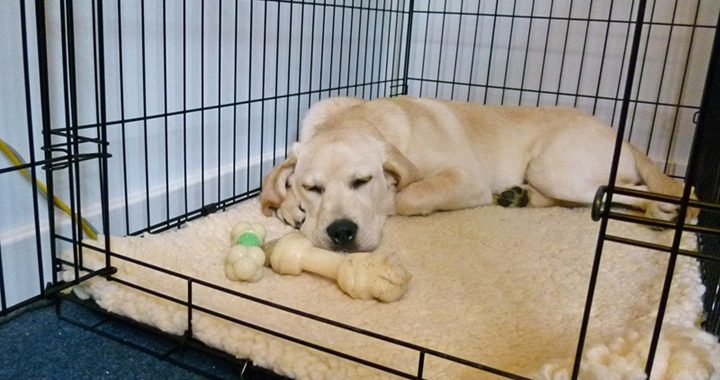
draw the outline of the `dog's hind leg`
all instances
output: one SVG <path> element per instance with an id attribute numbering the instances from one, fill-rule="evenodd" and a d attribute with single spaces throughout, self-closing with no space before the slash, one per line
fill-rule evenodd
<path id="1" fill-rule="evenodd" d="M 611 131 L 595 126 L 589 125 L 581 128 L 569 128 L 555 134 L 529 162 L 525 172 L 525 179 L 528 184 L 546 197 L 558 200 L 561 204 L 578 205 L 590 205 L 593 201 L 598 188 L 606 184 L 609 177 L 611 163 L 614 150 L 614 136 Z M 618 183 L 639 183 L 640 179 L 636 171 L 633 157 L 630 152 L 623 151 L 620 158 L 618 169 Z"/>
<path id="2" fill-rule="evenodd" d="M 432 176 L 410 184 L 398 192 L 395 197 L 396 215 L 426 215 L 435 211 L 446 210 L 453 210 L 483 205 L 492 203 L 493 198 L 489 186 L 479 184 L 477 177 L 471 180 L 468 175 L 457 169 L 446 169 Z"/>
<path id="3" fill-rule="evenodd" d="M 595 131 L 570 130 L 566 133 L 557 136 L 551 144 L 528 164 L 525 177 L 528 184 L 549 198 L 557 199 L 562 204 L 591 205 L 599 187 L 607 184 L 613 153 L 612 137 Z M 651 184 L 644 183 L 645 177 L 638 170 L 635 156 L 642 155 L 627 145 L 620 157 L 616 182 L 617 186 L 644 191 L 657 191 L 669 193 L 673 190 L 677 193 L 683 187 L 667 177 L 646 158 L 642 158 L 646 167 L 644 170 L 659 178 L 655 180 L 666 188 L 657 185 L 654 189 Z M 612 203 L 618 203 L 643 210 L 648 217 L 663 220 L 673 220 L 677 215 L 678 209 L 677 205 L 621 195 L 615 195 Z M 694 215 L 690 214 L 689 219 Z"/>

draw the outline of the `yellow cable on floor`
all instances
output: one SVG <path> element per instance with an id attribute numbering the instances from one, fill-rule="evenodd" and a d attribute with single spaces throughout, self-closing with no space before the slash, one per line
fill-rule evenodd
<path id="1" fill-rule="evenodd" d="M 97 240 L 97 230 L 84 218 L 80 218 L 77 214 L 73 212 L 71 208 L 57 196 L 53 195 L 53 204 L 78 223 L 80 224 L 83 230 L 88 237 L 94 240 Z M 26 165 L 26 163 L 18 152 L 9 145 L 4 140 L 0 139 L 0 149 L 13 165 L 18 166 Z M 48 199 L 47 188 L 43 182 L 36 178 L 35 183 L 44 197 Z M 18 169 L 23 176 L 30 182 L 32 183 L 32 176 L 27 168 Z"/>

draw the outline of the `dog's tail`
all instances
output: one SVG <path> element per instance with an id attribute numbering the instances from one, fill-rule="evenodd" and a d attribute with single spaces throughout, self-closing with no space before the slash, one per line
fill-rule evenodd
<path id="1" fill-rule="evenodd" d="M 632 145 L 626 144 L 632 153 L 635 160 L 635 166 L 640 177 L 647 186 L 649 190 L 653 192 L 677 197 L 681 197 L 686 185 L 681 182 L 673 179 L 666 174 L 645 155 Z M 694 220 L 700 212 L 698 208 L 690 207 L 687 212 L 686 220 Z M 696 200 L 698 199 L 694 188 L 690 193 L 690 199 Z"/>
<path id="2" fill-rule="evenodd" d="M 672 196 L 681 197 L 684 189 L 684 184 L 671 178 L 667 175 L 653 162 L 643 153 L 633 146 L 629 144 L 624 144 L 632 153 L 639 176 L 651 192 L 663 194 Z M 696 208 L 689 208 L 686 216 L 686 220 L 692 220 L 698 216 L 700 210 Z M 690 199 L 697 200 L 693 190 L 690 195 Z"/>
<path id="3" fill-rule="evenodd" d="M 683 187 L 682 183 L 671 178 L 667 175 L 653 162 L 642 152 L 630 144 L 625 144 L 625 147 L 629 149 L 633 155 L 637 171 L 644 184 L 646 185 L 650 191 L 667 195 L 678 196 L 682 196 Z"/>

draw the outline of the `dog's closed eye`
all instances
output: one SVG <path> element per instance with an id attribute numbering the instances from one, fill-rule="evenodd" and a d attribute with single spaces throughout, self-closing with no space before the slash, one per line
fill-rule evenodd
<path id="1" fill-rule="evenodd" d="M 366 177 L 357 178 L 353 180 L 350 184 L 351 189 L 358 189 L 370 182 L 372 180 L 372 176 L 364 176 Z"/>
<path id="2" fill-rule="evenodd" d="M 306 191 L 320 195 L 324 193 L 324 187 L 317 185 L 312 185 L 306 184 L 302 186 Z"/>

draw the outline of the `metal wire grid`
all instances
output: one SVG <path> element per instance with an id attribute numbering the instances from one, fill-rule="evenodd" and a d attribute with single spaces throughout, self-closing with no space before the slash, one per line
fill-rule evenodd
<path id="1" fill-rule="evenodd" d="M 47 267 L 48 258 L 42 254 L 44 245 L 40 234 L 41 222 L 41 206 L 38 199 L 38 190 L 37 186 L 32 186 L 32 192 L 30 202 L 23 205 L 26 211 L 30 211 L 35 238 L 31 241 L 34 246 L 29 248 L 36 253 L 34 258 L 26 256 L 24 260 L 37 269 L 37 275 L 33 276 L 34 284 L 34 289 L 27 291 L 18 290 L 8 286 L 13 279 L 11 272 L 9 279 L 3 267 L 13 264 L 12 257 L 8 261 L 8 250 L 3 251 L 2 239 L 0 242 L 0 317 L 14 310 L 34 302 L 44 294 L 44 289 L 48 272 L 43 269 Z M 28 28 L 26 20 L 26 11 L 25 3 L 21 1 L 16 26 L 21 37 L 22 57 L 22 81 L 24 108 L 24 118 L 26 130 L 25 141 L 29 151 L 29 163 L 0 167 L 0 180 L 9 182 L 8 178 L 25 171 L 33 182 L 39 177 L 38 168 L 47 163 L 37 158 L 37 145 L 32 108 L 30 76 L 30 61 L 28 53 Z M 0 206 L 3 211 L 10 208 L 3 201 Z"/>
<path id="2" fill-rule="evenodd" d="M 404 26 L 404 4 L 394 0 L 375 7 L 329 3 L 269 1 L 223 2 L 119 2 L 105 6 L 106 24 L 102 32 L 109 54 L 88 58 L 87 67 L 105 66 L 109 76 L 117 76 L 119 81 L 108 81 L 107 127 L 117 160 L 110 160 L 113 170 L 123 173 L 122 183 L 110 183 L 111 191 L 116 187 L 123 191 L 109 196 L 122 198 L 124 234 L 133 234 L 169 228 L 257 194 L 263 173 L 285 155 L 289 145 L 296 139 L 298 119 L 310 103 L 331 95 L 350 95 L 370 98 L 397 94 L 401 57 L 398 53 Z M 92 133 L 98 125 L 97 120 L 86 123 L 72 121 L 68 124 L 82 133 Z M 123 29 L 133 28 L 141 33 L 131 43 Z M 130 198 L 138 193 L 144 200 L 135 205 Z M 61 6 L 60 23 L 70 12 Z M 134 213 L 143 214 L 143 223 L 136 223 Z M 189 178 L 199 169 L 200 179 Z M 162 156 L 152 155 L 155 149 L 162 151 Z M 106 60 L 101 64 L 92 66 L 99 59 Z M 94 37 L 100 32 L 87 30 Z M 179 177 L 183 183 L 172 184 Z M 142 168 L 135 174 L 133 167 Z"/>
<path id="3" fill-rule="evenodd" d="M 689 80 L 693 75 L 689 65 L 695 35 L 707 31 L 714 34 L 717 25 L 697 24 L 703 2 L 695 3 L 693 23 L 676 21 L 678 2 L 674 3 L 671 22 L 654 20 L 656 2 L 652 2 L 649 18 L 645 18 L 645 34 L 634 34 L 634 28 L 640 28 L 629 16 L 625 21 L 613 19 L 613 1 L 609 8 L 609 17 L 605 19 L 592 16 L 595 2 L 589 2 L 587 17 L 573 16 L 573 2 L 569 2 L 568 16 L 553 16 L 556 2 L 550 1 L 550 7 L 540 12 L 533 1 L 529 14 L 519 11 L 515 0 L 511 12 L 503 11 L 497 0 L 490 12 L 480 6 L 491 2 L 460 2 L 460 9 L 452 9 L 457 3 L 409 1 L 386 1 L 371 7 L 365 3 L 358 5 L 353 2 L 292 2 L 288 1 L 212 2 L 182 2 L 182 18 L 174 17 L 175 21 L 183 20 L 180 29 L 182 33 L 181 75 L 172 75 L 172 57 L 168 58 L 169 42 L 168 37 L 170 6 L 166 3 L 139 3 L 140 18 L 126 7 L 128 2 L 117 1 L 116 5 L 92 2 L 87 14 L 75 7 L 72 1 L 44 4 L 40 0 L 35 8 L 38 32 L 38 60 L 46 65 L 48 52 L 44 51 L 45 14 L 56 12 L 54 19 L 60 22 L 60 51 L 62 66 L 58 76 L 62 84 L 62 101 L 65 111 L 62 117 L 51 119 L 49 95 L 54 72 L 45 68 L 45 74 L 50 73 L 50 78 L 42 78 L 44 70 L 40 70 L 40 91 L 43 107 L 42 112 L 43 126 L 55 126 L 47 129 L 44 135 L 45 160 L 38 161 L 31 157 L 31 168 L 50 163 L 56 177 L 48 176 L 51 191 L 66 186 L 73 209 L 81 211 L 81 200 L 93 197 L 85 195 L 97 186 L 89 184 L 85 177 L 99 177 L 102 224 L 105 233 L 111 232 L 111 226 L 124 226 L 124 234 L 163 230 L 179 226 L 189 220 L 223 208 L 257 193 L 262 173 L 284 155 L 298 132 L 289 126 L 297 124 L 301 111 L 314 101 L 325 96 L 344 95 L 362 96 L 367 98 L 405 93 L 427 96 L 462 98 L 507 104 L 572 104 L 582 108 L 588 106 L 587 99 L 592 105 L 591 111 L 607 118 L 608 113 L 602 113 L 603 101 L 611 105 L 610 121 L 619 121 L 621 125 L 626 118 L 621 115 L 633 114 L 633 118 L 627 117 L 631 137 L 636 118 L 640 119 L 637 107 L 648 106 L 653 108 L 652 129 L 658 122 L 658 109 L 673 108 L 673 135 L 682 110 L 699 110 L 699 103 L 683 102 L 685 89 L 698 83 Z M 606 59 L 604 48 L 598 76 L 584 76 L 596 79 L 595 88 L 587 92 L 583 83 L 583 63 L 581 63 L 577 81 L 571 84 L 576 89 L 567 91 L 562 88 L 563 80 L 559 80 L 554 90 L 549 89 L 549 62 L 554 42 L 549 36 L 555 25 L 565 25 L 565 35 L 562 40 L 561 67 L 565 64 L 569 36 L 572 23 L 586 24 L 581 59 L 585 61 L 591 24 L 601 23 L 605 30 L 604 46 L 608 43 L 607 33 L 617 25 L 625 27 L 623 47 L 614 95 L 605 95 L 605 87 L 601 86 Z M 646 58 L 653 27 L 658 30 L 664 27 L 669 29 L 663 61 L 667 63 L 674 30 L 686 28 L 692 31 L 678 93 L 675 101 L 660 100 L 665 80 L 665 65 L 655 94 L 649 98 L 641 96 Z M 223 289 L 214 289 L 271 306 L 280 310 L 299 315 L 383 341 L 418 351 L 418 368 L 415 373 L 403 372 L 307 342 L 298 341 L 291 337 L 240 321 L 235 322 L 327 352 L 405 377 L 422 377 L 425 355 L 435 356 L 511 378 L 521 378 L 520 376 L 474 362 L 403 342 L 311 315 Z M 199 136 L 188 133 L 187 123 L 200 124 L 199 146 L 206 147 L 206 131 L 212 128 L 213 122 L 223 126 L 223 111 L 231 111 L 230 115 L 233 147 L 224 149 L 220 131 L 210 139 L 217 142 L 217 156 L 211 156 L 209 148 L 200 152 L 201 171 L 199 201 L 188 185 L 188 144 L 197 144 Z M 133 30 L 127 20 L 134 18 L 140 37 L 140 69 L 132 76 L 142 84 L 137 89 L 127 90 L 128 73 L 127 62 L 137 60 L 123 57 L 123 51 L 127 55 L 130 48 L 122 28 Z M 168 299 L 188 307 L 189 317 L 194 312 L 204 312 L 226 319 L 230 318 L 192 304 L 192 289 L 197 286 L 212 287 L 214 285 L 160 268 L 154 269 L 187 282 L 188 294 L 184 300 L 170 298 L 151 289 L 140 289 L 156 296 Z M 138 168 L 145 181 L 140 187 L 144 192 L 143 205 L 144 213 L 138 212 L 146 219 L 139 226 L 131 225 L 133 209 L 131 205 L 128 176 Z M 450 28 L 457 28 L 457 37 L 463 29 L 463 25 L 470 25 L 475 29 L 471 49 L 468 81 L 459 80 L 462 64 L 468 62 L 459 52 L 466 52 L 459 37 L 452 43 Z M 78 225 L 74 224 L 63 232 L 61 227 L 54 229 L 57 241 L 70 243 L 76 251 L 73 266 L 79 271 L 83 264 L 78 261 L 77 249 L 81 246 L 87 249 L 95 249 L 80 242 L 81 231 Z M 174 118 L 182 121 L 182 170 L 174 173 L 169 167 L 176 159 L 169 147 Z M 482 67 L 476 57 L 482 54 L 475 46 L 482 46 L 482 42 L 478 43 L 478 30 L 482 30 L 482 20 L 490 20 L 492 27 L 489 49 L 481 50 L 489 56 L 487 66 Z M 123 189 L 122 222 L 116 223 L 109 208 L 110 191 L 116 186 Z M 158 187 L 151 184 L 150 177 L 155 177 L 150 168 L 154 163 L 148 158 L 153 150 L 162 152 L 164 171 L 159 177 L 165 179 Z M 238 58 L 239 36 L 247 36 L 247 77 L 239 79 Z M 266 140 L 271 140 L 272 153 L 261 152 L 256 171 L 251 172 L 251 146 L 258 141 L 261 148 Z M 78 79 L 92 75 L 91 88 L 95 100 L 85 105 L 80 104 L 78 92 L 84 90 Z M 220 169 L 224 161 L 223 151 L 232 153 L 232 180 L 224 183 Z M 98 274 L 112 275 L 111 259 L 132 260 L 107 250 L 107 267 L 99 272 L 78 277 L 78 281 Z M 530 39 L 534 23 L 536 28 L 546 22 L 544 44 L 531 46 Z M 515 36 L 528 34 L 521 60 L 517 58 L 517 49 L 511 49 L 513 29 Z M 502 32 L 498 25 L 503 20 L 510 22 L 509 42 L 504 51 L 497 41 Z M 181 77 L 182 83 L 181 105 L 176 103 L 176 110 L 172 106 L 170 82 L 179 82 Z M 639 65 L 639 80 L 631 86 L 623 82 L 631 65 Z M 232 22 L 227 16 L 220 17 L 217 32 L 213 35 L 214 24 L 205 21 L 210 12 L 235 15 Z M 92 55 L 83 55 L 75 45 L 83 40 L 80 35 L 91 37 Z M 170 178 L 183 177 L 182 195 L 172 197 Z M 535 88 L 530 83 L 529 66 L 539 66 L 540 79 Z M 130 130 L 140 131 L 141 151 L 130 151 L 133 144 Z M 188 52 L 199 44 L 201 48 L 195 58 L 200 69 L 192 72 L 193 58 L 188 59 Z M 530 52 L 542 45 L 542 64 L 534 64 Z M 291 88 L 289 78 L 294 71 L 293 56 L 299 68 L 296 88 Z M 241 15 L 245 15 L 250 23 L 245 35 L 239 32 Z M 630 15 L 642 14 L 637 8 L 644 9 L 645 3 L 632 1 Z M 238 143 L 238 134 L 247 133 L 243 152 L 234 148 Z M 232 73 L 232 96 L 220 85 L 229 80 L 227 72 Z M 154 62 L 148 56 L 148 51 L 161 52 L 162 59 Z M 162 78 L 162 83 L 154 91 L 148 78 Z M 160 63 L 162 76 L 151 72 L 153 63 Z M 519 66 L 522 61 L 522 76 L 512 74 L 510 68 Z M 106 142 L 123 148 L 119 151 L 115 150 L 111 156 Z M 124 174 L 121 181 L 108 177 L 108 172 Z M 281 16 L 284 12 L 290 27 L 285 34 L 280 32 L 286 25 Z M 230 41 L 226 36 L 222 25 L 231 26 L 235 33 L 229 33 Z M 244 173 L 234 165 L 243 159 L 247 168 Z M 189 42 L 192 29 L 197 33 L 199 28 L 200 38 Z M 34 201 L 37 229 L 39 208 L 36 195 Z M 235 57 L 231 65 L 223 63 L 223 56 Z M 262 36 L 262 43 L 253 44 L 253 34 Z M 654 132 L 651 128 L 647 144 L 649 153 Z M 262 78 L 259 88 L 251 78 L 258 75 Z M 199 102 L 188 93 L 199 90 Z M 164 132 L 154 141 L 153 133 L 156 129 Z M 433 30 L 432 24 L 440 21 L 440 32 Z M 25 21 L 25 1 L 21 1 L 22 17 Z M 14 172 L 20 168 L 10 167 L 0 174 Z M 243 97 L 239 83 L 248 84 Z M 82 69 L 84 59 L 89 63 L 90 71 Z M 80 121 L 84 112 L 89 112 L 89 120 Z M 288 44 L 282 50 L 280 41 L 286 37 Z M 109 78 L 119 77 L 114 89 Z M 197 79 L 201 85 L 195 88 L 189 83 Z M 432 43 L 432 37 L 439 34 L 439 43 Z M 608 218 L 614 215 L 609 211 L 600 212 Z M 293 33 L 301 43 L 291 43 Z M 520 85 L 513 85 L 511 81 L 520 77 Z M 207 88 L 206 83 L 217 83 L 216 88 Z M 55 178 L 64 185 L 51 186 Z M 23 39 L 23 51 L 31 50 Z M 126 104 L 134 97 L 135 108 Z M 466 10 L 472 5 L 478 6 L 474 12 Z M 622 193 L 622 189 L 611 189 L 610 193 Z M 636 57 L 626 59 L 626 53 L 632 55 L 635 50 Z M 118 62 L 114 69 L 109 62 L 114 59 Z M 206 70 L 213 62 L 217 70 Z M 485 73 L 484 81 L 474 75 Z M 259 125 L 260 131 L 252 129 L 249 125 Z M 161 17 L 160 21 L 151 22 L 151 17 Z M 28 122 L 33 119 L 28 105 Z M 632 50 L 628 44 L 631 38 L 635 44 Z M 527 30 L 518 26 L 523 22 L 527 24 Z M 500 57 L 499 65 L 490 57 Z M 494 64 L 502 73 L 498 78 Z M 117 109 L 111 110 L 113 101 L 117 103 Z M 578 358 L 582 349 L 582 338 L 578 350 Z M 117 34 L 113 35 L 108 31 L 117 28 Z M 310 31 L 305 27 L 309 22 L 313 26 Z M 149 31 L 151 23 L 156 28 L 154 32 Z M 154 50 L 150 45 L 161 41 Z M 280 79 L 283 72 L 288 73 L 284 80 Z M 287 48 L 288 55 L 278 54 Z M 619 94 L 624 85 L 625 97 Z M 681 231 L 687 227 L 680 225 L 676 230 Z M 92 21 L 83 26 L 82 19 Z M 670 251 L 678 252 L 677 247 L 670 247 Z M 437 64 L 426 63 L 437 58 Z M 665 157 L 670 157 L 671 144 Z M 25 78 L 26 89 L 31 81 Z M 135 284 L 125 283 L 125 285 L 138 288 Z M 27 33 L 23 21 L 23 36 Z M 593 287 L 591 283 L 589 293 L 591 298 Z M 192 337 L 192 325 L 187 330 Z M 192 20 L 199 10 L 200 17 Z M 216 50 L 208 51 L 216 43 Z M 448 80 L 445 76 L 449 72 L 452 76 Z M 270 13 L 277 14 L 275 18 L 269 17 Z M 154 104 L 152 99 L 163 99 Z M 171 208 L 177 204 L 182 205 L 177 209 Z M 113 129 L 120 134 L 112 136 Z M 251 133 L 257 133 L 253 142 Z M 149 266 L 145 263 L 135 262 L 139 265 Z M 648 64 L 647 73 L 653 69 Z M 631 99 L 624 104 L 621 99 Z M 40 277 L 41 290 L 44 280 Z M 445 62 L 451 62 L 448 70 Z M 161 197 L 153 197 L 156 191 Z M 49 249 L 56 250 L 55 243 Z M 112 167 L 113 159 L 118 166 Z M 155 208 L 158 203 L 165 207 Z M 483 95 L 482 99 L 478 98 L 480 91 Z M 652 363 L 652 354 L 647 362 Z M 678 139 L 671 137 L 670 143 Z M 288 58 L 285 64 L 281 58 Z M 3 311 L 10 310 L 3 305 Z M 161 32 L 156 26 L 162 25 Z M 687 199 L 682 204 L 687 207 Z M 483 68 L 474 71 L 473 67 Z M 117 57 L 111 56 L 117 51 Z M 422 53 L 422 59 L 416 58 Z M 53 291 L 67 285 L 61 285 Z M 212 72 L 210 79 L 207 72 Z"/>

